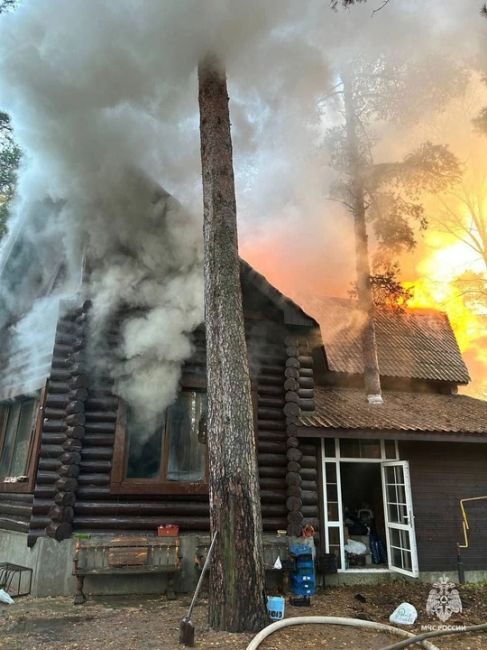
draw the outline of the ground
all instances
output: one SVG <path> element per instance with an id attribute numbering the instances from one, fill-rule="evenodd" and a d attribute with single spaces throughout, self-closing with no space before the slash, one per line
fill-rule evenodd
<path id="1" fill-rule="evenodd" d="M 71 598 L 18 599 L 14 605 L 0 607 L 0 648 L 8 650 L 90 650 L 94 649 L 163 650 L 179 650 L 178 640 L 179 622 L 186 612 L 190 597 L 169 601 L 161 597 L 131 597 L 118 597 L 90 598 L 83 606 L 73 606 Z M 308 608 L 295 608 L 286 603 L 286 617 L 305 615 L 326 615 L 345 616 L 387 623 L 391 612 L 401 601 L 408 601 L 416 607 L 419 615 L 417 624 L 411 630 L 420 632 L 420 626 L 440 623 L 426 616 L 425 607 L 429 586 L 399 582 L 379 586 L 331 587 L 322 591 L 312 599 L 312 606 Z M 400 638 L 332 626 L 313 626 L 288 628 L 269 637 L 261 646 L 262 650 L 297 650 L 319 648 L 334 650 L 368 650 L 384 648 Z M 193 621 L 196 627 L 196 649 L 201 650 L 245 650 L 253 635 L 209 632 L 206 623 L 207 603 L 203 598 L 194 610 Z M 487 585 L 478 587 L 462 586 L 460 590 L 464 611 L 452 617 L 447 623 L 454 625 L 470 625 L 487 622 Z M 445 637 L 434 641 L 440 650 L 480 650 L 487 647 L 487 634 L 483 634 Z"/>

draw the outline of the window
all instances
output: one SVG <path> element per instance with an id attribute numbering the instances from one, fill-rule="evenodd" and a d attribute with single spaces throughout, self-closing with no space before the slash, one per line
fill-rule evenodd
<path id="1" fill-rule="evenodd" d="M 0 405 L 0 491 L 10 491 L 14 492 L 29 491 L 33 489 L 35 458 L 35 451 L 37 444 L 39 427 L 35 427 L 38 410 L 38 400 L 33 398 L 18 398 Z"/>
<path id="2" fill-rule="evenodd" d="M 154 491 L 172 493 L 207 492 L 206 417 L 206 393 L 201 391 L 186 389 L 181 391 L 175 402 L 167 409 L 161 424 L 151 431 L 140 425 L 131 410 L 124 404 L 120 405 L 114 452 L 114 459 L 112 473 L 112 492 L 150 492 Z"/>

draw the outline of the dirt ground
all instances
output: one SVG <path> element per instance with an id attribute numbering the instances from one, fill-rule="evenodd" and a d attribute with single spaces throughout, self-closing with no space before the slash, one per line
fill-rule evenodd
<path id="1" fill-rule="evenodd" d="M 181 648 L 178 644 L 179 621 L 185 614 L 190 598 L 184 597 L 172 602 L 160 597 L 131 597 L 92 597 L 83 606 L 73 606 L 71 598 L 18 599 L 14 605 L 0 605 L 0 648 L 10 650 L 113 650 L 175 650 Z M 387 585 L 327 588 L 314 597 L 310 608 L 295 608 L 286 603 L 286 617 L 305 615 L 329 615 L 353 617 L 387 623 L 389 615 L 398 604 L 404 601 L 412 603 L 418 611 L 417 625 L 406 629 L 421 632 L 421 625 L 435 625 L 441 623 L 428 617 L 424 610 L 429 586 L 403 583 L 392 583 Z M 305 650 L 313 648 L 358 650 L 381 649 L 400 638 L 334 626 L 329 627 L 309 625 L 281 630 L 265 640 L 261 646 L 262 650 Z M 196 628 L 196 649 L 245 650 L 253 635 L 218 633 L 209 630 L 206 623 L 207 603 L 203 599 L 195 608 L 193 618 Z M 447 623 L 454 625 L 471 625 L 487 622 L 487 586 L 476 587 L 462 586 L 460 590 L 464 612 L 452 617 Z M 446 637 L 433 641 L 441 650 L 479 650 L 487 648 L 487 633 L 482 634 Z"/>

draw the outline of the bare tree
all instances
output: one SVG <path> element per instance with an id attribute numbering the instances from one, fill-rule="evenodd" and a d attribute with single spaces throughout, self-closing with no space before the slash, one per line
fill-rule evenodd
<path id="1" fill-rule="evenodd" d="M 209 479 L 211 531 L 218 534 L 211 570 L 209 598 L 209 619 L 211 627 L 230 631 L 256 631 L 266 624 L 261 514 L 250 380 L 246 346 L 239 269 L 235 192 L 226 75 L 222 65 L 214 56 L 208 56 L 199 64 L 199 99 L 204 208 L 205 319 L 207 342 Z"/>

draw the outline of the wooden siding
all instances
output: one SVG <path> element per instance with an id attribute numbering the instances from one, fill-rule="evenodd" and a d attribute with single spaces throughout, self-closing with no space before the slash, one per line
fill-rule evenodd
<path id="1" fill-rule="evenodd" d="M 26 533 L 28 531 L 32 508 L 32 502 L 33 498 L 32 494 L 24 493 L 10 493 L 0 493 L 0 529 Z"/>
<path id="2" fill-rule="evenodd" d="M 457 543 L 463 539 L 459 501 L 463 498 L 487 495 L 487 446 L 474 444 L 401 442 L 399 446 L 401 459 L 407 459 L 410 464 L 411 480 L 420 571 L 429 571 L 456 570 L 456 555 Z M 465 570 L 487 570 L 487 502 L 467 505 L 470 528 L 470 548 L 462 551 Z"/>

